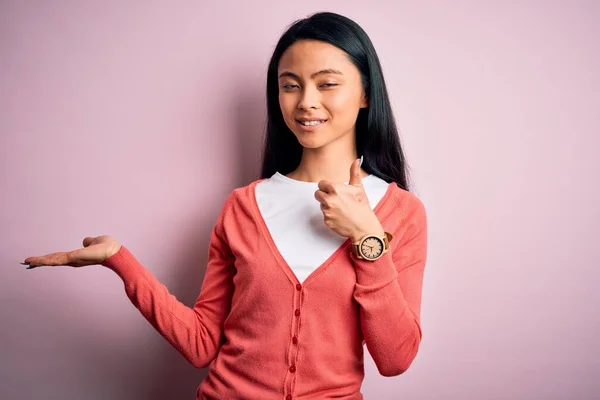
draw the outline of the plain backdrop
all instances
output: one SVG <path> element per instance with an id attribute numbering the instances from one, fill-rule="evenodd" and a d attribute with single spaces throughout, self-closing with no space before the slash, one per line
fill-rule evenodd
<path id="1" fill-rule="evenodd" d="M 191 399 L 207 370 L 192 368 L 143 318 L 126 297 L 121 280 L 106 267 L 25 269 L 18 263 L 28 256 L 77 248 L 85 236 L 113 234 L 184 303 L 193 305 L 204 275 L 209 235 L 227 193 L 257 178 L 260 164 L 266 67 L 277 39 L 294 20 L 325 9 L 349 16 L 368 32 L 379 54 L 417 192 L 428 209 L 430 237 L 422 307 L 423 340 L 416 360 L 405 374 L 391 378 L 381 377 L 368 357 L 363 392 L 367 399 L 489 400 L 494 399 L 600 399 L 600 273 L 600 197 L 597 154 L 600 143 L 600 1 L 300 1 L 16 1 L 3 1 L 0 9 L 0 399 L 26 399 Z"/>

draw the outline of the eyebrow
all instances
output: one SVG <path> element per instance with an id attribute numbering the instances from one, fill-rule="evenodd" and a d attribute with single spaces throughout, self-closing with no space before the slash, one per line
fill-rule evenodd
<path id="1" fill-rule="evenodd" d="M 325 69 L 314 73 L 311 75 L 311 79 L 319 75 L 331 74 L 342 75 L 344 74 L 341 71 L 333 69 Z M 296 74 L 292 72 L 288 71 L 283 71 L 279 76 L 279 78 L 286 77 L 292 77 L 290 78 L 300 79 L 300 77 Z"/>

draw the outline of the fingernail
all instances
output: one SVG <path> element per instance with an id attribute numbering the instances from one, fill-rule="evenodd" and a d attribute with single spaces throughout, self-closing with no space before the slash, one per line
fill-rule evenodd
<path id="1" fill-rule="evenodd" d="M 22 262 L 19 264 L 26 265 L 30 265 L 30 263 L 28 262 Z"/>
<path id="2" fill-rule="evenodd" d="M 27 269 L 33 269 L 38 267 L 42 267 L 42 265 L 38 265 L 34 266 L 29 266 L 25 268 Z"/>
<path id="3" fill-rule="evenodd" d="M 363 160 L 363 156 L 361 156 L 360 159 L 359 167 L 362 166 Z"/>

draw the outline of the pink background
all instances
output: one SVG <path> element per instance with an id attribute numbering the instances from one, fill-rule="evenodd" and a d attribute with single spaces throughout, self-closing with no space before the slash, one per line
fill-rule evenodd
<path id="1" fill-rule="evenodd" d="M 420 352 L 407 374 L 392 378 L 380 377 L 369 357 L 363 390 L 367 399 L 600 399 L 600 275 L 598 161 L 600 117 L 600 1 L 443 1 L 431 2 L 386 1 L 212 2 L 31 1 L 0 2 L 0 399 L 191 399 L 206 370 L 196 370 L 151 328 L 125 296 L 121 280 L 104 267 L 24 270 L 18 263 L 28 256 L 76 248 L 86 235 L 112 234 L 120 240 L 184 303 L 193 304 L 203 277 L 209 234 L 224 199 L 234 187 L 248 184 L 258 174 L 266 67 L 277 38 L 292 21 L 316 11 L 331 10 L 352 17 L 369 33 L 379 53 L 419 196 L 429 209 L 430 250 L 424 285 L 422 320 L 424 336 Z"/>

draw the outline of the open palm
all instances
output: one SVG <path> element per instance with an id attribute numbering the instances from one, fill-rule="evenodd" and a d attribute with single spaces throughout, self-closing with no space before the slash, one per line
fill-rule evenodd
<path id="1" fill-rule="evenodd" d="M 51 253 L 46 255 L 26 258 L 22 264 L 28 265 L 27 269 L 43 266 L 64 266 L 79 267 L 100 264 L 119 251 L 121 244 L 111 236 L 104 235 L 95 237 L 86 237 L 83 241 L 83 248 L 67 252 L 61 252 Z"/>

